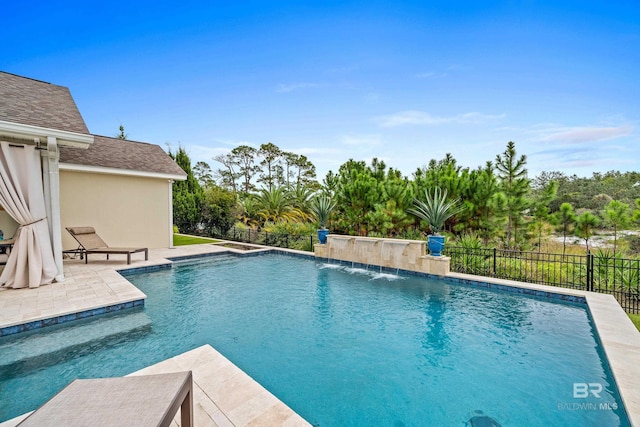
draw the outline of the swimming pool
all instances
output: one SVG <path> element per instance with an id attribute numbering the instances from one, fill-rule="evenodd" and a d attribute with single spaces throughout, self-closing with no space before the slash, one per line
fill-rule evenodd
<path id="1" fill-rule="evenodd" d="M 27 347 L 31 356 L 0 366 L 1 421 L 33 409 L 74 378 L 123 375 L 204 344 L 210 344 L 313 424 L 328 425 L 462 425 L 479 410 L 505 425 L 629 425 L 585 306 L 420 278 L 385 275 L 278 255 L 243 258 L 219 256 L 157 272 L 132 275 L 127 278 L 148 295 L 145 309 L 20 336 L 0 341 L 3 356 Z M 60 334 L 56 341 L 78 342 L 72 349 L 53 349 L 44 339 L 53 333 Z M 581 384 L 601 384 L 603 389 L 599 397 L 581 397 Z M 36 395 L 29 403 L 13 396 Z"/>

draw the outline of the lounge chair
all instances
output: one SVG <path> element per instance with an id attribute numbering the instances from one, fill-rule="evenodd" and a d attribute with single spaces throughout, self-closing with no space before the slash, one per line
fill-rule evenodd
<path id="1" fill-rule="evenodd" d="M 6 265 L 8 257 L 14 245 L 15 241 L 15 235 L 13 238 L 0 240 L 0 255 L 3 255 L 7 258 L 0 261 L 0 266 L 5 265 Z"/>
<path id="2" fill-rule="evenodd" d="M 145 260 L 148 260 L 148 248 L 122 248 L 110 247 L 102 240 L 93 227 L 66 227 L 66 229 L 80 245 L 76 251 L 85 256 L 85 263 L 88 263 L 88 254 L 106 254 L 108 260 L 110 254 L 127 254 L 127 264 L 131 264 L 131 254 L 139 252 L 145 252 Z"/>

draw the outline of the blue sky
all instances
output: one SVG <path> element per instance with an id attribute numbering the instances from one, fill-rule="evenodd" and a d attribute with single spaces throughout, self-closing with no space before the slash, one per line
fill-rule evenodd
<path id="1" fill-rule="evenodd" d="M 166 2 L 135 1 L 85 2 L 24 0 L 3 5 L 0 56 L 0 70 L 69 87 L 92 134 L 115 136 L 121 123 L 131 139 L 177 148 L 184 145 L 194 161 L 205 160 L 215 169 L 220 166 L 211 158 L 242 144 L 257 146 L 270 141 L 283 149 L 305 155 L 317 166 L 319 179 L 351 158 L 368 161 L 376 156 L 406 175 L 449 152 L 464 166 L 475 168 L 503 152 L 508 141 L 514 141 L 519 154 L 527 154 L 530 177 L 550 169 L 583 176 L 610 170 L 640 171 L 640 4 L 636 1 L 542 1 L 356 2 L 198 1 Z"/>

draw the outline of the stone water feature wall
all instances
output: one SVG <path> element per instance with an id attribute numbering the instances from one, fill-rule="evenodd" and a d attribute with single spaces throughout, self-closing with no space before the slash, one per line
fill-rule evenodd
<path id="1" fill-rule="evenodd" d="M 442 256 L 437 257 L 426 255 L 426 241 L 377 238 L 337 235 L 330 234 L 327 239 L 327 244 L 315 244 L 315 257 L 350 262 L 364 266 L 372 267 L 376 266 L 425 273 L 440 276 L 444 276 L 449 273 L 450 258 Z"/>

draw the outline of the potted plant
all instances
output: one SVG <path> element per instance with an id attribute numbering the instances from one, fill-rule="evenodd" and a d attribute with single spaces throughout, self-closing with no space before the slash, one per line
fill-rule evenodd
<path id="1" fill-rule="evenodd" d="M 447 201 L 447 191 L 436 187 L 433 192 L 425 191 L 425 201 L 414 198 L 414 208 L 408 209 L 408 212 L 425 221 L 433 234 L 428 236 L 428 245 L 429 251 L 432 256 L 441 256 L 444 245 L 444 236 L 440 235 L 440 231 L 443 229 L 444 225 L 447 220 L 461 211 L 462 209 L 458 199 L 451 201 Z"/>
<path id="2" fill-rule="evenodd" d="M 321 244 L 325 244 L 327 240 L 327 236 L 330 231 L 325 227 L 332 211 L 335 207 L 335 203 L 330 196 L 324 194 L 316 197 L 311 204 L 311 210 L 319 224 L 318 235 L 318 239 Z"/>

